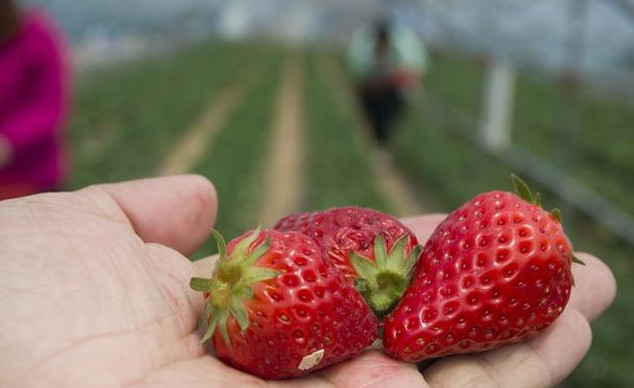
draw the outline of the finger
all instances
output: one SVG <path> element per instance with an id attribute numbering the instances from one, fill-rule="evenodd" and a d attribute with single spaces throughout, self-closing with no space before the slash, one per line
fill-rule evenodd
<path id="1" fill-rule="evenodd" d="M 186 388 L 213 387 L 257 388 L 261 388 L 269 386 L 264 381 L 256 377 L 223 364 L 220 360 L 207 355 L 201 357 L 174 362 L 155 369 L 133 384 L 135 388 L 169 388 L 173 387 Z"/>
<path id="2" fill-rule="evenodd" d="M 414 365 L 397 361 L 377 351 L 366 351 L 356 358 L 308 376 L 307 378 L 302 379 L 302 383 L 296 385 L 303 387 L 318 387 L 325 386 L 347 388 L 359 387 L 370 388 L 410 388 L 426 387 L 425 381 Z M 289 382 L 279 386 L 295 386 Z M 322 385 L 318 383 L 325 381 L 329 383 Z"/>
<path id="3" fill-rule="evenodd" d="M 574 254 L 586 264 L 584 265 L 574 264 L 572 269 L 575 282 L 571 295 L 570 305 L 582 313 L 589 321 L 593 321 L 611 305 L 616 295 L 616 283 L 614 275 L 604 262 L 589 254 L 578 252 Z"/>
<path id="4" fill-rule="evenodd" d="M 102 189 L 109 194 L 123 211 L 136 232 L 145 242 L 159 243 L 170 247 L 185 255 L 189 255 L 197 249 L 208 236 L 209 230 L 215 221 L 217 208 L 217 196 L 213 185 L 206 179 L 200 176 L 192 175 L 177 176 L 146 179 L 121 183 L 102 185 L 85 190 L 89 194 Z"/>
<path id="5" fill-rule="evenodd" d="M 424 245 L 440 222 L 446 218 L 446 214 L 431 214 L 427 215 L 417 216 L 412 217 L 402 218 L 401 221 L 412 230 L 417 237 L 419 244 Z"/>
<path id="6" fill-rule="evenodd" d="M 588 350 L 591 342 L 591 330 L 588 322 L 582 314 L 573 308 L 568 308 L 549 329 L 532 340 L 527 342 L 503 347 L 492 351 L 476 354 L 446 358 L 433 364 L 424 373 L 426 380 L 433 386 L 488 387 L 549 387 L 561 382 L 580 362 Z"/>

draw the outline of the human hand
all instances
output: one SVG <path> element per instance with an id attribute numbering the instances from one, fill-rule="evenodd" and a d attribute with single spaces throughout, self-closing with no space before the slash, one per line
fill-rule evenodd
<path id="1" fill-rule="evenodd" d="M 0 169 L 4 168 L 7 164 L 8 165 L 11 160 L 13 156 L 13 153 L 11 145 L 7 139 L 2 135 L 0 135 Z"/>
<path id="2" fill-rule="evenodd" d="M 212 187 L 199 177 L 183 176 L 92 187 L 73 193 L 46 194 L 0 203 L 0 318 L 0 386 L 7 386 L 82 386 L 217 386 L 231 384 L 242 387 L 264 385 L 259 379 L 227 366 L 205 352 L 196 333 L 196 323 L 202 309 L 202 297 L 188 288 L 189 277 L 209 274 L 214 259 L 203 260 L 192 265 L 185 257 L 196 249 L 207 237 L 216 214 L 216 197 Z M 581 255 L 588 266 L 575 268 L 577 283 L 569 307 L 552 327 L 533 341 L 474 356 L 450 357 L 437 362 L 421 375 L 413 365 L 392 360 L 377 351 L 367 351 L 357 358 L 297 380 L 268 383 L 272 386 L 331 387 L 391 386 L 424 387 L 428 384 L 465 386 L 499 384 L 514 386 L 548 386 L 564 378 L 583 357 L 590 343 L 590 333 L 587 322 L 602 312 L 614 297 L 614 279 L 605 265 L 588 255 Z M 406 219 L 407 223 L 424 242 L 439 221 L 439 215 Z"/>
<path id="3" fill-rule="evenodd" d="M 205 354 L 195 330 L 202 303 L 199 295 L 189 290 L 188 283 L 193 273 L 191 263 L 186 258 L 207 238 L 216 213 L 216 197 L 212 186 L 200 177 L 184 176 L 91 187 L 74 193 L 53 193 L 0 202 L 0 387 L 84 387 L 161 385 L 186 386 L 201 364 L 203 370 L 218 368 L 221 364 Z"/>

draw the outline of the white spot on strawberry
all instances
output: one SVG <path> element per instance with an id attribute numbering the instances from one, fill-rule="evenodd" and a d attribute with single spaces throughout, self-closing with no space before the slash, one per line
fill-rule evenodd
<path id="1" fill-rule="evenodd" d="M 320 349 L 302 358 L 301 362 L 298 366 L 298 369 L 303 371 L 312 369 L 314 367 L 319 364 L 322 359 L 324 355 L 324 349 Z"/>

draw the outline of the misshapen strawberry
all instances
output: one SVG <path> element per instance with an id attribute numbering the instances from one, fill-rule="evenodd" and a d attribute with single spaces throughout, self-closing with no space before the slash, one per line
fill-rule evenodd
<path id="1" fill-rule="evenodd" d="M 205 330 L 203 342 L 211 338 L 218 358 L 233 366 L 265 379 L 280 379 L 300 376 L 357 355 L 377 338 L 378 321 L 356 290 L 333 265 L 324 259 L 320 248 L 311 238 L 295 232 L 263 231 L 256 230 L 232 240 L 226 248 L 222 236 L 213 231 L 221 255 L 211 279 L 193 278 L 191 284 L 192 289 L 205 292 L 206 300 L 202 325 Z"/>
<path id="2" fill-rule="evenodd" d="M 380 317 L 384 316 L 400 299 L 409 282 L 412 269 L 418 258 L 422 249 L 418 244 L 416 237 L 406 226 L 393 216 L 372 209 L 355 207 L 340 207 L 318 212 L 294 214 L 281 219 L 274 225 L 274 229 L 284 231 L 295 231 L 311 237 L 316 241 L 328 257 L 350 282 L 354 283 L 374 312 Z"/>
<path id="3" fill-rule="evenodd" d="M 518 191 L 526 201 L 512 193 L 497 191 L 480 194 L 450 214 L 436 229 L 427 243 L 415 270 L 412 281 L 399 305 L 386 319 L 383 340 L 384 346 L 389 355 L 398 359 L 414 362 L 445 355 L 481 351 L 530 338 L 548 327 L 561 313 L 568 302 L 573 281 L 571 270 L 573 256 L 571 244 L 563 232 L 559 211 L 547 212 L 540 207 L 539 197 L 534 198 L 525 184 L 514 176 Z"/>

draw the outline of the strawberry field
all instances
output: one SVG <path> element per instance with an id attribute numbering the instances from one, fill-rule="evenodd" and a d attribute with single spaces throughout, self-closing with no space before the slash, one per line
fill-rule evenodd
<path id="1" fill-rule="evenodd" d="M 187 171 L 205 175 L 216 184 L 220 203 L 217 227 L 225 236 L 233 236 L 257 224 L 263 201 L 268 156 L 272 149 L 270 141 L 285 58 L 292 53 L 282 48 L 201 44 L 157 59 L 148 59 L 86 74 L 78 81 L 70 133 L 74 170 L 67 187 L 73 189 L 100 182 L 132 179 L 156 175 L 174 147 L 200 117 L 222 98 L 224 90 L 236 86 L 244 89 L 234 108 L 229 110 L 217 133 Z M 303 104 L 303 188 L 299 206 L 307 210 L 352 204 L 391 211 L 390 202 L 379 189 L 368 153 L 359 137 L 354 110 L 337 102 L 322 63 L 323 58 L 334 54 L 312 51 L 292 54 L 301 57 Z M 405 115 L 390 146 L 395 164 L 425 200 L 423 207 L 429 211 L 448 211 L 481 191 L 510 188 L 510 168 L 477 148 L 450 128 L 454 123 L 430 112 L 424 101 Z M 634 295 L 632 247 L 620 241 L 581 212 L 542 189 L 545 203 L 563 208 L 565 224 L 577 249 L 595 253 L 607 261 L 617 276 L 619 283 L 619 295 L 613 307 L 594 324 L 594 343 L 590 353 L 564 386 L 634 386 L 634 378 L 629 369 L 634 360 L 634 352 L 628 344 L 634 339 Z M 634 155 L 629 149 L 634 110 L 621 102 L 583 95 L 578 100 L 582 125 L 570 139 L 575 153 L 566 150 L 566 169 L 633 215 L 634 209 L 628 177 L 634 169 Z M 560 91 L 549 83 L 521 76 L 518 80 L 513 141 L 558 164 L 562 157 L 556 122 Z M 425 84 L 430 92 L 457 109 L 475 117 L 478 113 L 483 70 L 478 64 L 458 57 L 438 56 Z M 211 239 L 195 258 L 213 253 Z"/>

